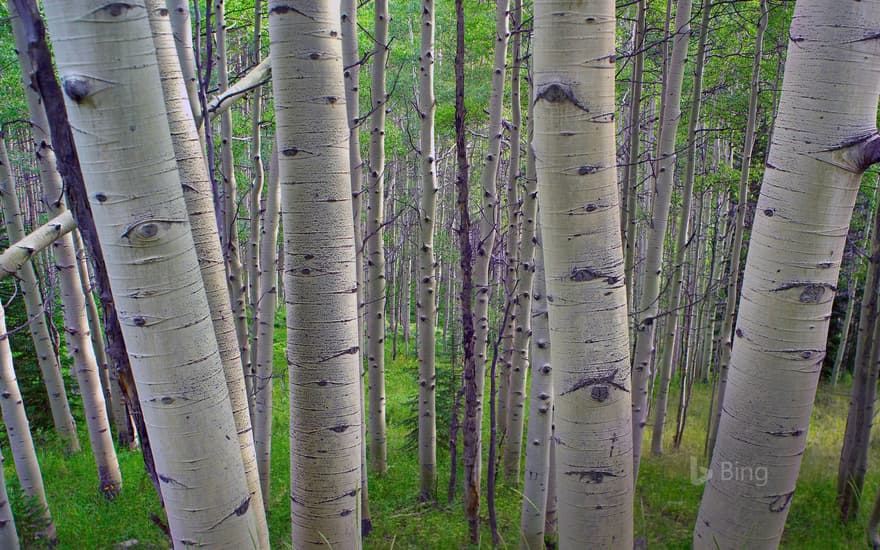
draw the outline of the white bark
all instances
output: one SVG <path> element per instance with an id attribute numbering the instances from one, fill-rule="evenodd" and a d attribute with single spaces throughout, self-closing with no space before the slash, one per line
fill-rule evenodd
<path id="1" fill-rule="evenodd" d="M 269 23 L 282 201 L 288 343 L 287 352 L 290 387 L 291 508 L 293 547 L 300 549 L 316 548 L 357 549 L 361 546 L 359 531 L 359 492 L 361 485 L 361 404 L 359 385 L 355 252 L 349 172 L 348 128 L 344 94 L 339 3 L 321 0 L 290 6 L 282 0 L 269 0 Z"/>
<path id="2" fill-rule="evenodd" d="M 693 538 L 695 548 L 777 548 L 792 499 L 805 444 L 811 410 L 823 361 L 832 304 L 848 227 L 863 171 L 878 159 L 877 106 L 880 93 L 880 58 L 876 30 L 880 25 L 880 1 L 838 3 L 832 0 L 800 0 L 795 7 L 779 109 L 751 236 L 724 407 L 710 467 L 713 474 L 705 488 Z M 721 476 L 722 468 L 736 466 L 761 475 Z"/>
<path id="3" fill-rule="evenodd" d="M 90 0 L 44 3 L 68 112 L 75 134 L 81 165 L 138 391 L 175 548 L 209 544 L 251 549 L 257 545 L 256 506 L 251 506 L 234 420 L 175 160 L 162 94 L 143 92 L 160 90 L 160 78 L 146 10 L 142 5 L 104 4 Z"/>
<path id="4" fill-rule="evenodd" d="M 3 468 L 4 458 L 0 449 L 0 547 L 9 550 L 18 550 L 20 546 L 12 511 L 8 497 L 4 476 Z"/>
<path id="5" fill-rule="evenodd" d="M 552 0 L 536 2 L 534 48 L 534 150 L 537 168 L 543 248 L 545 257 L 555 401 L 556 478 L 559 503 L 559 548 L 631 548 L 633 543 L 633 480 L 628 323 L 614 137 L 615 5 L 609 0 Z"/>

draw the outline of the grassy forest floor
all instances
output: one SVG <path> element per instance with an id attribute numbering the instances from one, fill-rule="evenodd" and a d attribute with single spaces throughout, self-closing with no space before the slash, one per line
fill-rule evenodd
<path id="1" fill-rule="evenodd" d="M 439 506 L 418 503 L 418 467 L 416 449 L 408 447 L 407 435 L 412 425 L 411 404 L 416 391 L 417 364 L 411 344 L 409 357 L 387 361 L 386 374 L 389 470 L 383 477 L 371 479 L 369 490 L 374 531 L 365 541 L 365 549 L 462 548 L 467 533 L 461 500 L 461 474 L 456 502 L 451 507 L 445 506 L 449 472 L 447 430 L 438 426 Z M 120 497 L 109 503 L 98 492 L 94 462 L 88 448 L 88 437 L 80 415 L 80 436 L 84 448 L 81 454 L 67 458 L 52 437 L 40 432 L 35 437 L 50 505 L 57 526 L 60 549 L 112 548 L 115 544 L 135 538 L 145 548 L 169 548 L 168 540 L 150 518 L 151 513 L 163 517 L 139 452 L 119 451 L 124 483 Z M 838 523 L 835 511 L 835 489 L 838 455 L 843 438 L 848 400 L 848 384 L 835 388 L 822 384 L 819 391 L 808 438 L 808 445 L 782 545 L 785 549 L 865 548 L 864 526 L 880 481 L 880 442 L 872 443 L 865 499 L 857 521 L 845 526 Z M 702 487 L 691 482 L 691 461 L 701 462 L 710 391 L 707 385 L 696 385 L 681 449 L 671 449 L 672 426 L 665 456 L 646 455 L 643 459 L 636 498 L 635 524 L 636 536 L 646 540 L 649 548 L 689 548 Z M 276 327 L 275 360 L 277 377 L 272 456 L 272 490 L 268 500 L 270 533 L 274 548 L 290 548 L 288 469 L 287 374 L 284 356 L 285 329 L 280 323 Z M 499 481 L 497 499 L 499 529 L 503 548 L 517 548 L 521 495 L 517 488 Z M 5 473 L 20 534 L 34 531 L 28 524 L 8 447 L 4 436 Z M 483 496 L 483 547 L 491 547 Z M 676 407 L 676 393 L 670 399 L 670 407 Z M 438 405 L 450 401 L 438 395 Z M 450 388 L 441 382 L 439 389 Z"/>

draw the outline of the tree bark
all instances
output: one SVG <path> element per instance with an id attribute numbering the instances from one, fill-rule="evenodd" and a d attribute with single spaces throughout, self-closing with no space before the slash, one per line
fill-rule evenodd
<path id="1" fill-rule="evenodd" d="M 9 501 L 4 476 L 3 468 L 4 458 L 0 449 L 0 547 L 9 550 L 17 550 L 20 548 L 18 536 L 11 507 Z"/>
<path id="2" fill-rule="evenodd" d="M 282 198 L 281 209 L 284 234 L 285 274 L 290 392 L 291 510 L 293 546 L 301 549 L 320 548 L 356 549 L 361 548 L 359 498 L 361 483 L 361 400 L 359 394 L 357 295 L 354 234 L 352 220 L 348 137 L 340 33 L 340 3 L 321 0 L 292 9 L 284 0 L 270 0 L 268 10 Z"/>
<path id="3" fill-rule="evenodd" d="M 563 548 L 631 548 L 633 543 L 633 469 L 628 324 L 614 138 L 614 51 L 615 5 L 610 1 L 555 0 L 535 3 L 534 146 L 541 203 L 540 216 L 545 257 L 555 401 L 556 478 L 559 501 L 559 542 Z"/>
<path id="4" fill-rule="evenodd" d="M 880 58 L 876 46 L 876 30 L 880 25 L 880 1 L 841 4 L 830 0 L 802 0 L 795 6 L 779 109 L 753 228 L 745 270 L 727 390 L 710 470 L 714 474 L 705 487 L 693 540 L 695 548 L 775 548 L 779 543 L 795 488 L 815 393 L 823 361 L 833 299 L 848 228 L 863 171 L 880 157 L 876 127 L 877 104 L 880 93 Z M 724 465 L 745 468 L 760 475 L 721 476 Z"/>

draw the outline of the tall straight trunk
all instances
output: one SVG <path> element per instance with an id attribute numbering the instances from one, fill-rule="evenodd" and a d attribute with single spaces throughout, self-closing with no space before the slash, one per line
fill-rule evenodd
<path id="1" fill-rule="evenodd" d="M 25 494 L 33 500 L 39 509 L 40 518 L 44 525 L 41 535 L 52 546 L 56 539 L 56 529 L 49 509 L 42 477 L 23 402 L 13 365 L 13 358 L 6 326 L 3 306 L 0 303 L 0 410 L 7 433 L 19 483 Z"/>
<path id="2" fill-rule="evenodd" d="M 456 207 L 459 219 L 458 236 L 460 255 L 461 285 L 460 297 L 461 305 L 463 366 L 462 377 L 462 389 L 454 398 L 452 425 L 450 429 L 450 458 L 451 468 L 449 498 L 451 503 L 455 489 L 456 451 L 459 403 L 463 392 L 465 400 L 465 413 L 463 425 L 464 444 L 462 461 L 464 468 L 465 485 L 464 490 L 465 515 L 468 522 L 468 539 L 473 544 L 479 544 L 480 538 L 479 518 L 480 498 L 480 448 L 481 414 L 479 403 L 482 394 L 483 382 L 478 376 L 479 370 L 477 366 L 473 303 L 473 265 L 474 253 L 471 241 L 471 224 L 469 208 L 469 166 L 466 139 L 465 72 L 465 26 L 463 0 L 455 0 L 456 16 L 456 52 L 454 64 L 455 76 L 455 116 L 454 120 L 456 141 Z M 454 368 L 456 358 L 453 354 L 452 364 Z"/>
<path id="3" fill-rule="evenodd" d="M 504 474 L 506 479 L 518 483 L 521 448 L 521 426 L 517 441 L 512 441 L 506 436 L 511 419 L 515 416 L 521 417 L 524 408 L 520 406 L 518 411 L 509 411 L 508 407 L 513 406 L 510 393 L 513 382 L 511 376 L 525 377 L 526 372 L 521 364 L 518 374 L 511 375 L 515 355 L 517 351 L 515 340 L 518 323 L 522 322 L 519 315 L 518 295 L 518 280 L 520 244 L 519 231 L 519 183 L 522 178 L 520 167 L 520 150 L 522 115 L 520 82 L 521 40 L 522 0 L 514 0 L 514 6 L 510 13 L 510 23 L 512 27 L 510 84 L 511 116 L 509 127 L 510 156 L 507 174 L 507 203 L 506 270 L 502 277 L 505 291 L 504 301 L 512 301 L 514 305 L 503 329 L 503 360 L 499 378 L 498 421 L 498 431 L 504 443 Z M 525 392 L 520 392 L 519 397 L 514 399 L 522 404 Z M 515 456 L 514 449 L 509 449 L 511 443 L 515 446 Z M 531 287 L 522 283 L 527 290 Z"/>
<path id="4" fill-rule="evenodd" d="M 29 329 L 37 357 L 38 363 L 47 392 L 55 430 L 60 440 L 64 443 L 66 452 L 71 454 L 80 452 L 80 446 L 75 424 L 71 414 L 60 366 L 48 328 L 38 281 L 32 263 L 27 261 L 17 273 L 20 280 L 20 290 L 24 299 L 29 322 Z M 0 135 L 0 195 L 6 228 L 10 246 L 25 237 L 24 227 L 4 141 Z M 18 19 L 15 11 L 11 11 L 16 37 L 19 37 Z"/>
<path id="5" fill-rule="evenodd" d="M 644 285 L 635 314 L 635 341 L 632 368 L 632 423 L 634 474 L 637 479 L 643 441 L 643 432 L 647 420 L 650 385 L 654 373 L 653 368 L 658 315 L 660 311 L 661 275 L 668 221 L 674 182 L 674 173 L 677 156 L 676 137 L 681 113 L 680 109 L 682 85 L 689 43 L 692 0 L 677 0 L 672 55 L 665 74 L 663 104 L 661 111 L 659 147 L 655 181 L 653 212 L 648 228 L 646 257 L 644 263 Z"/>
<path id="6" fill-rule="evenodd" d="M 419 372 L 419 438 L 420 498 L 424 501 L 436 499 L 437 470 L 436 465 L 436 377 L 435 373 L 436 325 L 435 295 L 437 291 L 437 280 L 435 273 L 434 237 L 437 194 L 439 190 L 436 169 L 436 153 L 434 125 L 436 106 L 434 90 L 435 36 L 435 23 L 434 0 L 422 0 L 419 107 L 421 116 L 420 155 L 422 186 L 419 214 L 420 243 L 418 257 L 418 276 L 417 323 L 419 327 L 418 350 Z"/>
<path id="7" fill-rule="evenodd" d="M 18 536 L 10 503 L 8 497 L 3 469 L 3 464 L 5 460 L 0 449 L 0 547 L 9 550 L 17 550 L 20 548 Z"/>
<path id="8" fill-rule="evenodd" d="M 241 360 L 241 351 L 237 340 L 227 285 L 220 240 L 215 230 L 216 220 L 210 180 L 194 122 L 183 93 L 183 82 L 172 39 L 171 28 L 158 0 L 147 0 L 154 43 L 177 167 L 202 279 L 209 307 L 212 325 L 226 382 L 250 498 L 250 506 L 259 511 L 255 518 L 257 531 L 257 545 L 262 548 L 268 547 L 268 529 L 263 511 L 264 507 L 251 420 Z"/>
<path id="9" fill-rule="evenodd" d="M 644 69 L 647 0 L 638 0 L 637 15 L 633 45 L 634 54 L 632 74 L 628 137 L 629 145 L 626 165 L 624 171 L 624 188 L 627 198 L 623 231 L 625 251 L 625 273 L 628 295 L 628 304 L 631 309 L 635 304 L 635 257 L 638 228 L 638 181 L 640 162 L 642 80 Z"/>
<path id="10" fill-rule="evenodd" d="M 168 11 L 182 75 L 187 99 L 192 114 L 199 130 L 200 148 L 204 150 L 204 128 L 202 122 L 202 113 L 199 98 L 199 79 L 197 72 L 193 43 L 193 35 L 190 11 L 190 2 L 186 0 L 164 0 Z"/>
<path id="11" fill-rule="evenodd" d="M 529 420 L 527 436 L 525 473 L 521 517 L 521 550 L 532 550 L 541 549 L 544 542 L 548 489 L 550 478 L 550 455 L 553 413 L 553 377 L 550 354 L 550 342 L 543 254 L 541 246 L 535 246 L 532 268 L 535 274 L 531 291 L 531 309 L 530 316 L 531 338 L 529 343 L 530 359 L 533 374 L 529 402 Z M 527 176 L 526 198 L 533 195 L 537 180 Z M 524 211 L 524 229 L 530 221 Z"/>
<path id="12" fill-rule="evenodd" d="M 253 181 L 248 195 L 250 224 L 249 230 L 247 274 L 249 308 L 253 319 L 253 327 L 257 322 L 257 312 L 262 291 L 260 286 L 261 260 L 261 200 L 264 186 L 265 174 L 262 158 L 262 86 L 258 86 L 252 91 L 251 116 L 251 133 L 250 154 L 253 172 Z M 262 0 L 254 0 L 254 24 L 251 62 L 256 66 L 261 62 Z M 251 384 L 255 395 L 257 383 L 256 363 L 259 329 L 255 327 L 252 331 L 249 345 L 250 357 L 249 361 L 255 378 Z M 273 271 L 277 260 L 271 259 L 271 264 Z M 273 253 L 270 258 L 274 257 L 274 241 L 272 241 Z"/>
<path id="13" fill-rule="evenodd" d="M 346 108 L 349 131 L 349 159 L 353 222 L 356 253 L 357 298 L 358 308 L 358 364 L 361 372 L 359 379 L 361 402 L 361 409 L 365 417 L 364 364 L 364 294 L 363 235 L 361 218 L 363 163 L 360 150 L 359 86 L 360 76 L 360 64 L 358 44 L 357 0 L 341 0 L 341 24 L 342 34 L 343 76 L 345 87 Z M 366 422 L 363 422 L 361 448 L 361 493 L 362 535 L 366 537 L 372 529 L 369 507 L 367 461 Z"/>
<path id="14" fill-rule="evenodd" d="M 880 216 L 875 215 L 871 235 L 869 265 L 865 280 L 860 313 L 849 408 L 844 438 L 839 461 L 837 485 L 837 498 L 842 522 L 847 522 L 857 517 L 867 466 L 871 427 L 873 422 L 880 358 L 880 346 L 877 342 L 880 337 L 880 324 L 878 320 L 880 309 L 878 290 L 880 283 Z"/>
<path id="15" fill-rule="evenodd" d="M 633 543 L 633 474 L 628 323 L 614 139 L 614 51 L 615 5 L 610 1 L 555 0 L 535 3 L 534 147 L 541 204 L 540 214 L 549 304 L 551 363 L 554 367 L 556 472 L 559 507 L 559 538 L 562 548 L 631 548 Z"/>
<path id="16" fill-rule="evenodd" d="M 272 156 L 260 237 L 259 280 L 258 284 L 261 293 L 256 305 L 256 353 L 254 386 L 254 440 L 262 493 L 264 502 L 269 502 L 273 410 L 274 372 L 273 364 L 274 348 L 274 323 L 278 294 L 275 282 L 275 272 L 278 261 L 276 251 L 279 223 L 280 191 L 277 149 Z"/>
<path id="17" fill-rule="evenodd" d="M 855 278 L 851 273 L 847 280 L 847 291 L 848 289 L 847 304 L 839 344 L 836 352 L 831 375 L 832 387 L 836 387 L 840 379 L 840 375 L 849 345 L 850 339 L 851 326 L 853 322 L 855 307 L 858 301 L 858 297 L 857 290 L 855 286 Z"/>
<path id="18" fill-rule="evenodd" d="M 369 443 L 369 468 L 376 473 L 383 473 L 387 470 L 385 404 L 384 355 L 386 288 L 384 248 L 383 244 L 385 157 L 385 123 L 386 105 L 385 68 L 388 57 L 388 0 L 376 0 L 374 4 L 374 45 L 371 84 L 372 114 L 370 118 L 370 138 L 367 183 L 368 196 L 365 243 L 368 268 L 366 318 L 369 413 L 368 421 Z"/>
<path id="19" fill-rule="evenodd" d="M 685 288 L 685 259 L 689 248 L 690 221 L 692 210 L 696 155 L 696 132 L 701 109 L 702 79 L 705 60 L 705 49 L 710 19 L 712 0 L 703 0 L 701 23 L 696 55 L 690 112 L 688 120 L 687 133 L 686 165 L 682 193 L 682 204 L 678 215 L 677 232 L 670 282 L 671 290 L 669 309 L 671 313 L 666 320 L 663 347 L 666 351 L 664 359 L 659 368 L 660 375 L 652 436 L 652 453 L 658 455 L 663 453 L 663 437 L 666 418 L 670 380 L 673 372 L 675 356 L 672 352 L 674 340 L 679 333 L 679 319 L 684 316 L 680 308 Z M 674 163 L 669 169 L 675 171 Z"/>
<path id="20" fill-rule="evenodd" d="M 708 447 L 709 454 L 714 449 L 718 433 L 718 426 L 722 416 L 733 344 L 733 329 L 739 295 L 740 257 L 742 253 L 745 216 L 748 207 L 749 175 L 755 136 L 760 73 L 760 64 L 763 54 L 763 39 L 768 19 L 766 3 L 762 0 L 761 5 L 762 13 L 758 24 L 752 70 L 749 107 L 744 139 L 736 220 L 734 228 L 727 289 L 727 297 L 723 320 L 719 337 L 723 341 L 717 375 L 717 395 L 715 399 L 715 411 L 710 432 Z"/>
<path id="21" fill-rule="evenodd" d="M 281 209 L 283 225 L 290 395 L 291 511 L 293 547 L 298 548 L 322 548 L 357 549 L 361 547 L 359 497 L 361 482 L 361 400 L 359 394 L 357 295 L 354 233 L 352 220 L 348 138 L 340 33 L 341 16 L 339 2 L 319 1 L 292 9 L 282 0 L 270 0 L 268 12 L 282 197 Z"/>
<path id="22" fill-rule="evenodd" d="M 224 221 L 220 241 L 226 266 L 227 283 L 235 329 L 239 347 L 239 354 L 249 408 L 253 409 L 253 375 L 250 362 L 249 339 L 246 305 L 247 298 L 244 277 L 245 272 L 241 262 L 238 232 L 238 204 L 234 157 L 232 147 L 232 125 L 231 112 L 227 110 L 220 115 L 221 129 L 221 172 Z M 220 94 L 229 87 L 226 39 L 225 0 L 213 0 L 216 18 L 216 58 L 217 82 Z M 206 120 L 206 125 L 211 123 Z"/>
<path id="23" fill-rule="evenodd" d="M 466 481 L 465 500 L 466 509 L 479 509 L 479 496 L 481 472 L 481 455 L 483 400 L 485 386 L 488 339 L 489 334 L 490 268 L 491 258 L 496 239 L 497 177 L 502 138 L 502 110 L 504 94 L 507 45 L 509 37 L 508 20 L 509 0 L 497 0 L 496 5 L 495 34 L 491 92 L 489 101 L 488 146 L 482 167 L 481 180 L 481 210 L 479 216 L 479 238 L 476 244 L 473 269 L 473 288 L 475 293 L 474 320 L 474 345 L 475 363 L 474 382 L 475 416 L 471 419 L 474 423 L 473 446 L 465 451 L 465 455 L 472 454 L 473 477 Z"/>
<path id="24" fill-rule="evenodd" d="M 828 0 L 802 0 L 795 6 L 779 109 L 751 236 L 726 394 L 710 471 L 715 473 L 705 487 L 693 539 L 696 548 L 775 548 L 779 543 L 793 494 L 805 445 L 811 410 L 825 354 L 826 339 L 846 236 L 862 173 L 880 158 L 880 136 L 876 129 L 877 107 L 880 94 L 880 54 L 876 46 L 876 30 L 880 25 L 880 1 L 841 3 Z M 722 476 L 722 466 L 738 462 L 761 475 Z"/>
<path id="25" fill-rule="evenodd" d="M 507 427 L 507 443 L 504 450 L 504 468 L 506 478 L 516 486 L 519 482 L 519 474 L 522 452 L 526 386 L 527 375 L 530 364 L 530 339 L 532 335 L 532 317 L 533 283 L 536 266 L 535 258 L 537 242 L 536 230 L 538 213 L 537 180 L 534 155 L 531 146 L 533 131 L 533 117 L 530 109 L 529 114 L 528 141 L 526 159 L 525 187 L 522 202 L 521 218 L 522 222 L 521 235 L 518 241 L 518 280 L 513 290 L 516 294 L 515 299 L 515 314 L 516 324 L 513 331 L 513 352 L 510 379 L 510 388 Z M 539 287 L 541 293 L 545 294 L 543 287 Z"/>
<path id="26" fill-rule="evenodd" d="M 181 547 L 198 543 L 252 547 L 257 539 L 256 516 L 261 513 L 248 492 L 236 430 L 198 262 L 172 146 L 163 96 L 141 91 L 160 89 L 160 78 L 146 10 L 137 6 L 116 7 L 86 2 L 49 2 L 45 5 L 71 125 L 78 128 L 77 147 L 87 192 L 106 262 L 150 440 L 174 544 Z"/>

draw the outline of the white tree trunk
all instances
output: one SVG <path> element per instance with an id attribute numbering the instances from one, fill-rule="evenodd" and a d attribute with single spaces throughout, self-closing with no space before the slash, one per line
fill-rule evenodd
<path id="1" fill-rule="evenodd" d="M 269 0 L 269 23 L 281 189 L 284 241 L 290 399 L 291 507 L 293 546 L 299 549 L 318 548 L 357 549 L 361 546 L 359 532 L 359 492 L 361 485 L 361 401 L 359 393 L 357 294 L 349 169 L 348 128 L 344 94 L 339 3 L 320 0 L 293 8 L 282 0 Z"/>
<path id="2" fill-rule="evenodd" d="M 534 133 L 533 144 L 537 167 L 543 249 L 545 257 L 555 401 L 556 478 L 559 504 L 559 548 L 633 548 L 633 477 L 628 322 L 614 138 L 615 5 L 611 0 L 548 0 L 535 3 Z"/>
<path id="3" fill-rule="evenodd" d="M 70 121 L 78 130 L 75 137 L 92 210 L 102 246 L 151 444 L 174 544 L 178 548 L 199 544 L 252 548 L 258 545 L 257 506 L 251 506 L 233 415 L 173 151 L 163 96 L 149 91 L 160 90 L 160 77 L 145 7 L 136 5 L 104 4 L 90 0 L 71 2 L 46 2 L 45 6 Z"/>
<path id="4" fill-rule="evenodd" d="M 779 109 L 752 232 L 725 399 L 715 448 L 693 538 L 695 548 L 777 548 L 791 503 L 806 442 L 809 419 L 823 360 L 833 299 L 848 228 L 862 172 L 880 157 L 876 124 L 880 79 L 880 52 L 877 48 L 876 29 L 880 27 L 880 0 L 841 3 L 831 0 L 800 0 L 795 7 Z"/>
<path id="5" fill-rule="evenodd" d="M 3 468 L 4 458 L 0 449 L 0 548 L 8 550 L 18 550 L 20 546 L 12 511 L 8 497 L 4 476 Z"/>

